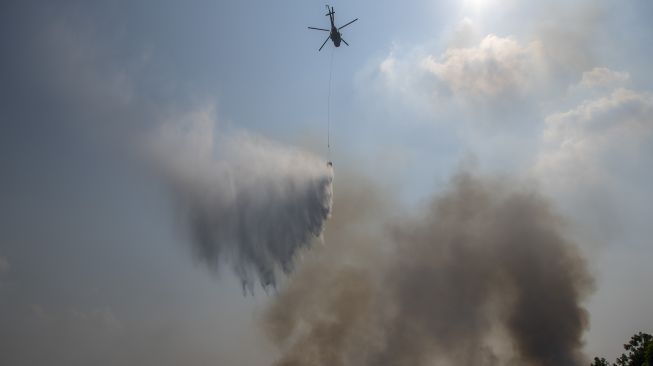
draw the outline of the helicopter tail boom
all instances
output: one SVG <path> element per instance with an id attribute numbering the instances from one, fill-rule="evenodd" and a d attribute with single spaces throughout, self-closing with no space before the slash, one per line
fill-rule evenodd
<path id="1" fill-rule="evenodd" d="M 328 11 L 326 15 L 325 13 L 325 16 L 329 16 L 332 26 L 334 23 L 334 16 L 335 12 L 333 7 L 331 7 L 328 5 L 326 5 L 327 11 Z"/>

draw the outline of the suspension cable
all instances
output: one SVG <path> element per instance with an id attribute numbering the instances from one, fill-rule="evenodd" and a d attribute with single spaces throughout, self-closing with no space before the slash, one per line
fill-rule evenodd
<path id="1" fill-rule="evenodd" d="M 332 52 L 331 52 L 329 72 L 328 100 L 327 111 L 327 150 L 328 148 L 327 157 L 329 161 L 331 161 L 330 138 L 330 125 L 331 103 L 331 87 L 332 81 L 333 61 L 335 52 L 335 48 L 331 48 Z"/>

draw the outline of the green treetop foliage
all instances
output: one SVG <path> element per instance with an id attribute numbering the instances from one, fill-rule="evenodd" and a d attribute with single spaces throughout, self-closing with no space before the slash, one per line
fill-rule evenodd
<path id="1" fill-rule="evenodd" d="M 653 366 L 653 337 L 652 335 L 640 332 L 631 337 L 629 343 L 624 344 L 624 348 L 627 352 L 618 357 L 612 365 L 604 358 L 595 357 L 593 363 L 592 361 L 591 366 Z"/>

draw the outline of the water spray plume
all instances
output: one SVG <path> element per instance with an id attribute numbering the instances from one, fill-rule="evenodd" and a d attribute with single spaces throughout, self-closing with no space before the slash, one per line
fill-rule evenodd
<path id="1" fill-rule="evenodd" d="M 320 237 L 331 210 L 333 170 L 322 160 L 308 153 L 242 132 L 227 132 L 217 135 L 213 129 L 214 121 L 211 113 L 199 113 L 180 123 L 164 128 L 152 144 L 158 167 L 169 186 L 185 222 L 192 244 L 193 251 L 199 261 L 216 270 L 223 264 L 230 265 L 242 282 L 244 290 L 252 291 L 254 283 L 258 281 L 264 287 L 276 285 L 278 273 L 292 271 L 295 256 L 299 250 L 310 245 L 315 239 Z"/>

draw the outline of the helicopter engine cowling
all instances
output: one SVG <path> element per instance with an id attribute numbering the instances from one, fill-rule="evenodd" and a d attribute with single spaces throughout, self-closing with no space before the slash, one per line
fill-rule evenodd
<path id="1" fill-rule="evenodd" d="M 337 30 L 333 32 L 332 33 L 331 37 L 335 47 L 339 47 L 341 43 L 341 36 L 340 34 Z"/>

